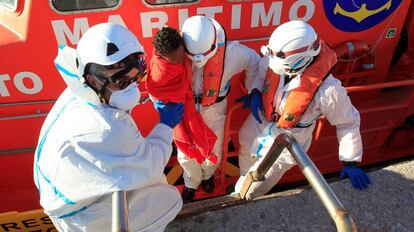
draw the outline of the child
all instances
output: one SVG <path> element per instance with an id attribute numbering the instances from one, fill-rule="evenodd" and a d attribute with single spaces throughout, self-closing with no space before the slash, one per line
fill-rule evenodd
<path id="1" fill-rule="evenodd" d="M 164 27 L 155 34 L 153 42 L 155 49 L 150 63 L 148 79 L 146 85 L 155 107 L 163 107 L 164 104 L 171 102 L 175 103 L 184 102 L 184 113 L 183 120 L 174 129 L 174 141 L 176 145 L 186 156 L 196 159 L 199 164 L 203 163 L 207 159 L 214 163 L 218 161 L 216 155 L 212 153 L 214 145 L 217 139 L 214 133 L 205 123 L 199 112 L 196 111 L 191 84 L 191 78 L 188 74 L 188 69 L 191 69 L 191 65 L 186 57 L 184 45 L 181 35 L 176 29 L 169 27 Z"/>

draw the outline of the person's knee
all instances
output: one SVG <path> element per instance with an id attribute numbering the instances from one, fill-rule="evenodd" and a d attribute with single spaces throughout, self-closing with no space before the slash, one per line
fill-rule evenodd
<path id="1" fill-rule="evenodd" d="M 258 182 L 253 182 L 247 192 L 245 196 L 246 201 L 247 200 L 251 200 L 258 197 L 265 195 L 273 186 L 274 185 L 270 183 L 265 181 L 260 181 Z"/>
<path id="2" fill-rule="evenodd" d="M 175 189 L 177 191 L 171 191 L 170 195 L 171 199 L 170 203 L 171 207 L 172 214 L 176 214 L 175 215 L 179 213 L 182 207 L 183 203 L 181 196 L 179 191 Z"/>

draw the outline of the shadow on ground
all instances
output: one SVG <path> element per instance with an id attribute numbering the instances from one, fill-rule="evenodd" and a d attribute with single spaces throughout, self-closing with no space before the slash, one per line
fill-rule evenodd
<path id="1" fill-rule="evenodd" d="M 308 189 L 296 195 L 273 198 L 269 198 L 215 211 L 207 212 L 191 217 L 176 219 L 168 225 L 166 232 L 190 232 L 249 231 L 262 232 L 279 231 L 315 232 L 326 231 L 336 231 L 335 225 L 317 196 L 312 190 Z M 370 172 L 369 175 L 373 183 L 368 190 L 361 191 L 352 188 L 349 180 L 336 181 L 329 184 L 344 206 L 351 214 L 360 232 L 414 232 L 414 161 L 411 160 L 384 168 L 376 171 Z"/>

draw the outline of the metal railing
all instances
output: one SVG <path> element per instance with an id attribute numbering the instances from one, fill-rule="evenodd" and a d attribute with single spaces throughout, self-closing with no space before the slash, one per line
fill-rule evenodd
<path id="1" fill-rule="evenodd" d="M 112 198 L 112 232 L 128 232 L 129 230 L 129 213 L 128 208 L 127 195 L 126 191 L 118 191 L 113 193 Z"/>
<path id="2" fill-rule="evenodd" d="M 284 148 L 287 148 L 310 184 L 315 191 L 335 223 L 336 227 L 339 232 L 349 232 L 357 231 L 356 226 L 350 214 L 344 207 L 327 183 L 319 171 L 308 156 L 303 150 L 297 141 L 291 135 L 285 134 L 280 134 L 275 140 L 266 156 L 258 167 L 256 171 L 250 172 L 247 174 L 240 193 L 240 198 L 244 198 L 250 186 L 253 182 L 262 181 L 264 180 L 264 175 L 274 163 L 280 155 Z"/>

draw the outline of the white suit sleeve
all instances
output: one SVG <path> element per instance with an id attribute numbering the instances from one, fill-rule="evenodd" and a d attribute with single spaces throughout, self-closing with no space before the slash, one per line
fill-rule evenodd
<path id="1" fill-rule="evenodd" d="M 114 191 L 123 190 L 141 189 L 156 184 L 166 184 L 166 179 L 163 171 L 172 151 L 172 129 L 165 125 L 157 124 L 146 138 L 141 135 L 130 115 L 124 112 L 107 107 L 92 107 L 82 101 L 62 102 L 58 100 L 57 104 L 66 104 L 56 108 L 60 113 L 52 109 L 50 116 L 53 120 L 45 125 L 47 129 L 42 136 L 43 143 L 38 147 L 40 157 L 36 163 L 39 189 L 41 188 L 41 203 L 45 208 L 48 214 L 58 216 L 70 214 L 92 204 L 99 198 Z"/>
<path id="2" fill-rule="evenodd" d="M 106 191 L 120 190 L 118 189 L 129 190 L 159 182 L 164 175 L 163 170 L 170 157 L 172 150 L 172 129 L 164 124 L 159 124 L 155 126 L 151 132 L 146 138 L 142 137 L 130 118 L 126 118 L 118 121 L 109 121 L 110 126 L 104 130 L 100 130 L 96 133 L 86 134 L 75 138 L 79 155 L 89 163 L 89 173 L 96 171 L 100 173 L 99 175 L 103 182 L 108 182 L 113 184 Z"/>
<path id="3" fill-rule="evenodd" d="M 262 57 L 259 62 L 258 71 L 256 78 L 254 80 L 254 86 L 262 92 L 264 84 L 265 78 L 266 80 L 267 71 L 269 67 L 269 57 L 267 56 L 263 57 Z"/>
<path id="4" fill-rule="evenodd" d="M 225 54 L 231 58 L 225 60 L 230 62 L 225 66 L 230 65 L 233 71 L 232 75 L 239 73 L 245 69 L 246 80 L 245 84 L 250 94 L 251 89 L 257 88 L 261 90 L 262 83 L 256 83 L 256 79 L 260 57 L 257 52 L 252 49 L 238 43 L 238 41 L 234 41 L 228 44 L 228 52 Z"/>
<path id="5" fill-rule="evenodd" d="M 359 129 L 360 125 L 360 116 L 358 111 L 352 104 L 344 87 L 342 87 L 340 81 L 330 76 L 324 82 L 319 90 L 321 93 L 321 111 L 323 115 L 325 115 L 330 124 L 336 126 L 336 131 L 339 144 L 339 158 L 341 161 L 354 162 L 360 162 L 362 158 L 362 143 Z"/>

